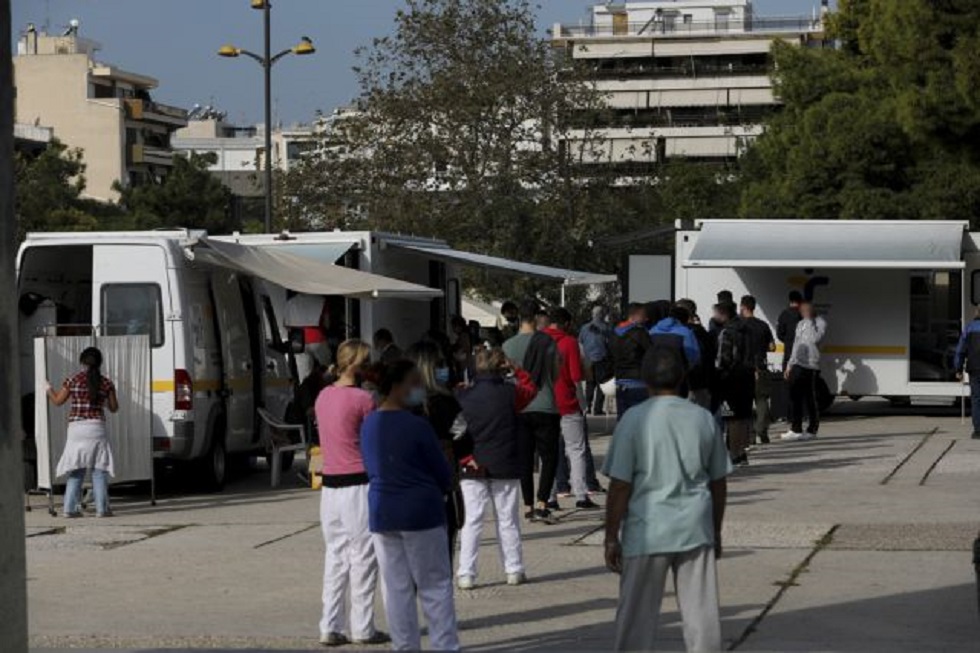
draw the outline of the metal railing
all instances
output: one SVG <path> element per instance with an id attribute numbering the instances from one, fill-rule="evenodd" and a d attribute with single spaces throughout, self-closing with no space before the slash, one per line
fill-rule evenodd
<path id="1" fill-rule="evenodd" d="M 811 33 L 824 31 L 822 19 L 806 16 L 793 17 L 751 17 L 741 20 L 694 21 L 687 22 L 677 19 L 655 17 L 651 20 L 632 22 L 618 22 L 614 20 L 600 25 L 595 24 L 583 26 L 567 25 L 557 25 L 554 38 L 565 38 L 627 36 L 680 37 L 710 35 L 771 34 L 790 33 Z"/>

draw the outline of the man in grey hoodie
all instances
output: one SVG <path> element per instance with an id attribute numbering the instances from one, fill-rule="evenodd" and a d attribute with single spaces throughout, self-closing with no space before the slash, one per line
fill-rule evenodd
<path id="1" fill-rule="evenodd" d="M 789 381 L 791 430 L 781 438 L 785 441 L 813 440 L 817 437 L 820 419 L 816 391 L 820 365 L 820 345 L 826 333 L 827 325 L 825 319 L 817 315 L 811 302 L 807 301 L 800 304 L 801 319 L 797 326 L 791 356 L 784 376 Z M 803 416 L 804 406 L 808 417 L 808 428 L 803 432 Z"/>

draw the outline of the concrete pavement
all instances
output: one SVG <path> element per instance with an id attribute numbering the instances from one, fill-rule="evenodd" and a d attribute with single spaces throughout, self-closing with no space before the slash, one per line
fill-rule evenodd
<path id="1" fill-rule="evenodd" d="M 733 476 L 725 537 L 726 553 L 720 567 L 726 645 L 741 651 L 980 651 L 976 590 L 970 548 L 980 526 L 980 444 L 958 418 L 936 414 L 922 417 L 845 415 L 827 423 L 819 441 L 771 445 L 753 454 L 751 465 Z M 148 650 L 172 648 L 309 650 L 316 647 L 322 556 L 317 494 L 297 487 L 269 491 L 267 473 L 256 473 L 235 482 L 225 494 L 164 497 L 154 509 L 135 497 L 116 500 L 117 518 L 65 521 L 36 511 L 28 515 L 29 600 L 32 644 L 39 649 L 76 647 Z M 618 581 L 602 567 L 601 513 L 571 511 L 554 526 L 530 525 L 525 529 L 525 551 L 531 584 L 516 588 L 506 587 L 493 543 L 489 538 L 481 555 L 480 587 L 456 596 L 463 643 L 468 650 L 609 650 Z M 676 604 L 670 596 L 664 604 L 665 650 L 683 650 Z M 598 457 L 605 451 L 608 438 L 596 437 L 592 446 Z"/>

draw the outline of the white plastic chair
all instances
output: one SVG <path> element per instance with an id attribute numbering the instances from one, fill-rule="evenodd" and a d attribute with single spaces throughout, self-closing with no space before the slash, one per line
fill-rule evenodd
<path id="1" fill-rule="evenodd" d="M 258 413 L 264 424 L 263 435 L 266 448 L 270 452 L 271 484 L 273 488 L 278 487 L 281 480 L 281 459 L 284 452 L 306 451 L 308 447 L 308 441 L 305 426 L 297 424 L 288 424 L 276 418 L 264 408 L 258 408 Z M 292 434 L 298 434 L 299 442 L 293 442 Z M 286 442 L 281 438 L 277 438 L 276 434 L 286 435 Z"/>

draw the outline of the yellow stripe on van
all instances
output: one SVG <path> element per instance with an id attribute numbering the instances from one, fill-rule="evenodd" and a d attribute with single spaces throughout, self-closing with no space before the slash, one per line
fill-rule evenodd
<path id="1" fill-rule="evenodd" d="M 167 380 L 154 380 L 151 385 L 151 389 L 153 393 L 166 393 L 175 391 L 175 383 L 172 378 Z M 197 380 L 193 381 L 194 391 L 215 391 L 220 390 L 221 385 L 219 380 Z"/>
<path id="2" fill-rule="evenodd" d="M 287 378 L 273 378 L 265 380 L 265 385 L 268 387 L 275 387 L 280 388 L 287 387 L 292 387 L 292 381 Z"/>
<path id="3" fill-rule="evenodd" d="M 849 355 L 886 356 L 905 356 L 908 352 L 908 348 L 903 346 L 885 346 L 863 345 L 828 345 L 820 347 L 820 352 L 826 354 Z M 778 344 L 776 350 L 780 353 L 784 352 L 785 348 L 782 344 Z"/>

